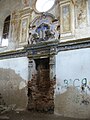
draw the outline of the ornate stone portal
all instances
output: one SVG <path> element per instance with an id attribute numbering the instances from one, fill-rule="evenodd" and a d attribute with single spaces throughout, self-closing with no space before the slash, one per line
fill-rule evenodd
<path id="1" fill-rule="evenodd" d="M 43 14 L 37 18 L 30 24 L 29 33 L 29 37 L 27 49 L 31 51 L 28 52 L 29 64 L 29 73 L 28 90 L 28 109 L 31 110 L 39 111 L 44 112 L 54 112 L 54 90 L 56 81 L 55 68 L 55 56 L 57 53 L 57 47 L 60 35 L 59 30 L 59 21 L 56 19 L 50 14 Z"/>

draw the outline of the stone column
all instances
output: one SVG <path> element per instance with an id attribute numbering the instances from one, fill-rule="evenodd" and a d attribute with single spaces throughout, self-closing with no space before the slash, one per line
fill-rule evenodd
<path id="1" fill-rule="evenodd" d="M 51 56 L 50 57 L 50 64 L 49 62 L 50 68 L 50 80 L 51 80 L 55 79 L 56 75 L 56 70 L 55 63 L 56 65 L 55 61 L 56 63 L 55 56 L 55 55 Z"/>
<path id="2" fill-rule="evenodd" d="M 50 88 L 49 92 L 51 100 L 49 101 L 51 102 L 50 107 L 52 112 L 54 112 L 54 93 L 56 92 L 54 92 L 56 81 L 56 72 L 55 68 L 56 70 L 55 65 L 56 64 L 55 61 L 56 63 L 55 56 L 55 55 L 51 56 L 50 57 L 50 64 L 49 62 L 50 68 Z"/>
<path id="3" fill-rule="evenodd" d="M 29 60 L 28 69 L 28 80 L 31 80 L 32 78 L 32 73 L 33 65 L 33 61 L 31 60 Z"/>

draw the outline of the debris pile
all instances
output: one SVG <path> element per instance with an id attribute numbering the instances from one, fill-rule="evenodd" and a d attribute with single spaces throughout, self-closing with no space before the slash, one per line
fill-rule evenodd
<path id="1" fill-rule="evenodd" d="M 12 110 L 14 110 L 14 109 L 16 105 L 6 105 L 6 104 L 0 92 L 0 114 L 2 114 L 6 112 L 8 112 Z"/>

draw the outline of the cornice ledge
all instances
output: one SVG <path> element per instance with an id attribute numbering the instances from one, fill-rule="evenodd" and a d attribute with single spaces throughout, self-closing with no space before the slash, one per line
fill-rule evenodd
<path id="1" fill-rule="evenodd" d="M 58 44 L 58 52 L 61 51 L 71 50 L 76 49 L 89 48 L 90 46 L 90 38 L 82 38 L 84 39 L 79 39 L 65 42 L 62 42 Z"/>

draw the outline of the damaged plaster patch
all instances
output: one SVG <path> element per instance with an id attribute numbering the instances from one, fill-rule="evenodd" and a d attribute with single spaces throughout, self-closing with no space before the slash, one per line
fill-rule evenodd
<path id="1" fill-rule="evenodd" d="M 20 90 L 26 87 L 28 85 L 23 81 L 21 81 L 19 85 L 19 88 Z"/>
<path id="2" fill-rule="evenodd" d="M 14 105 L 12 104 L 16 105 L 17 108 L 25 109 L 27 105 L 27 92 L 26 81 L 23 79 L 22 79 L 20 75 L 15 73 L 15 71 L 11 69 L 1 69 L 0 67 L 0 93 L 1 93 L 4 100 L 7 106 L 8 105 Z"/>
<path id="3" fill-rule="evenodd" d="M 82 93 L 80 93 L 82 92 L 75 87 L 71 86 L 67 88 L 67 91 L 61 94 L 57 94 L 55 97 L 55 113 L 64 115 L 65 116 L 77 118 L 89 118 L 90 116 L 90 96 L 88 94 Z"/>

